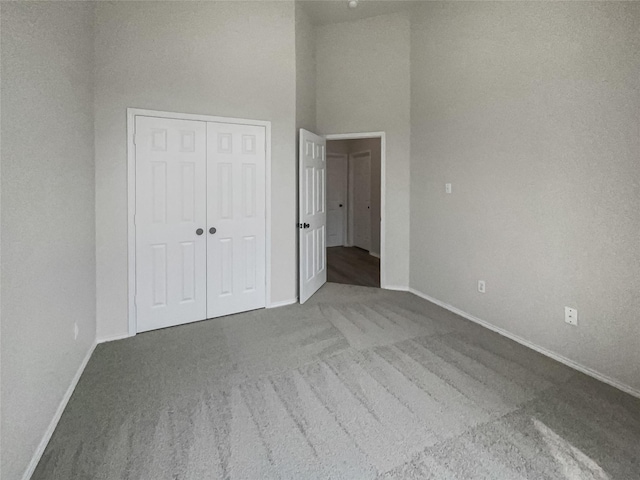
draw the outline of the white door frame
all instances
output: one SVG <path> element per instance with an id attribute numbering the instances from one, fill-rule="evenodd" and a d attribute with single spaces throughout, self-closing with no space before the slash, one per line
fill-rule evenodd
<path id="1" fill-rule="evenodd" d="M 244 125 L 261 126 L 265 128 L 266 158 L 265 170 L 266 180 L 265 190 L 266 216 L 265 222 L 266 230 L 265 236 L 266 244 L 266 308 L 272 307 L 271 294 L 271 229 L 272 225 L 271 204 L 271 122 L 267 121 L 243 119 L 196 114 L 159 111 L 135 108 L 127 108 L 127 156 L 128 178 L 128 323 L 129 337 L 137 334 L 137 322 L 135 300 L 136 271 L 135 242 L 136 238 L 135 223 L 136 204 L 135 147 L 134 139 L 135 135 L 135 116 L 141 116 L 174 119 L 224 123 Z"/>
<path id="2" fill-rule="evenodd" d="M 328 141 L 333 140 L 343 140 L 375 138 L 380 138 L 381 144 L 381 207 L 380 234 L 380 284 L 381 288 L 387 288 L 386 277 L 386 221 L 386 135 L 384 131 L 378 132 L 347 133 L 343 134 L 329 134 L 324 136 Z"/>
<path id="3" fill-rule="evenodd" d="M 349 198 L 349 155 L 345 153 L 331 153 L 327 152 L 326 154 L 327 160 L 329 157 L 340 158 L 346 163 L 347 169 L 347 178 L 345 178 L 344 185 L 343 194 L 345 209 L 344 208 L 345 213 L 343 216 L 342 230 L 343 232 L 343 246 L 350 246 L 348 235 L 349 231 L 348 227 L 350 203 Z M 328 172 L 327 177 L 328 179 Z"/>

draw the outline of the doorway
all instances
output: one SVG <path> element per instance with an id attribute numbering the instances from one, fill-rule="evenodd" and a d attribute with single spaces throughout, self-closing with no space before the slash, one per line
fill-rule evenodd
<path id="1" fill-rule="evenodd" d="M 331 282 L 381 288 L 381 264 L 380 260 L 382 229 L 382 136 L 373 136 L 366 138 L 354 137 L 349 138 L 327 139 L 327 280 Z"/>

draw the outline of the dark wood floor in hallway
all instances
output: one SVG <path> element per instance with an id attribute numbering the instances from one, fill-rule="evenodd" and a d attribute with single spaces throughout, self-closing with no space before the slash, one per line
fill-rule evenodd
<path id="1" fill-rule="evenodd" d="M 330 282 L 380 288 L 380 260 L 362 249 L 355 247 L 331 247 L 327 249 L 327 262 L 328 266 L 327 279 Z"/>

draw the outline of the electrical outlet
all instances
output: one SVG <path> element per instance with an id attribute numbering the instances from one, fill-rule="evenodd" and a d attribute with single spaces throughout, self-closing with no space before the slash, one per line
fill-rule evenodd
<path id="1" fill-rule="evenodd" d="M 445 186 L 445 191 L 447 194 L 451 194 L 452 192 L 452 184 L 450 183 L 446 183 Z"/>
<path id="2" fill-rule="evenodd" d="M 486 288 L 485 281 L 483 280 L 479 280 L 478 283 L 478 292 L 482 293 L 486 293 Z"/>
<path id="3" fill-rule="evenodd" d="M 573 326 L 577 326 L 578 324 L 578 313 L 576 309 L 568 307 L 565 307 L 565 322 Z"/>
<path id="4" fill-rule="evenodd" d="M 79 328 L 76 321 L 76 323 L 74 323 L 74 340 L 77 340 L 79 333 Z"/>

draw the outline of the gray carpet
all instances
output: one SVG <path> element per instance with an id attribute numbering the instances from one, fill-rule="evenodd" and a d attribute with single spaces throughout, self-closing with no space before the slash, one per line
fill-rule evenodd
<path id="1" fill-rule="evenodd" d="M 62 479 L 201 480 L 210 479 L 594 479 L 640 479 L 640 401 L 407 293 L 327 283 L 307 304 L 252 312 L 144 334 L 97 347 L 32 479 Z"/>

